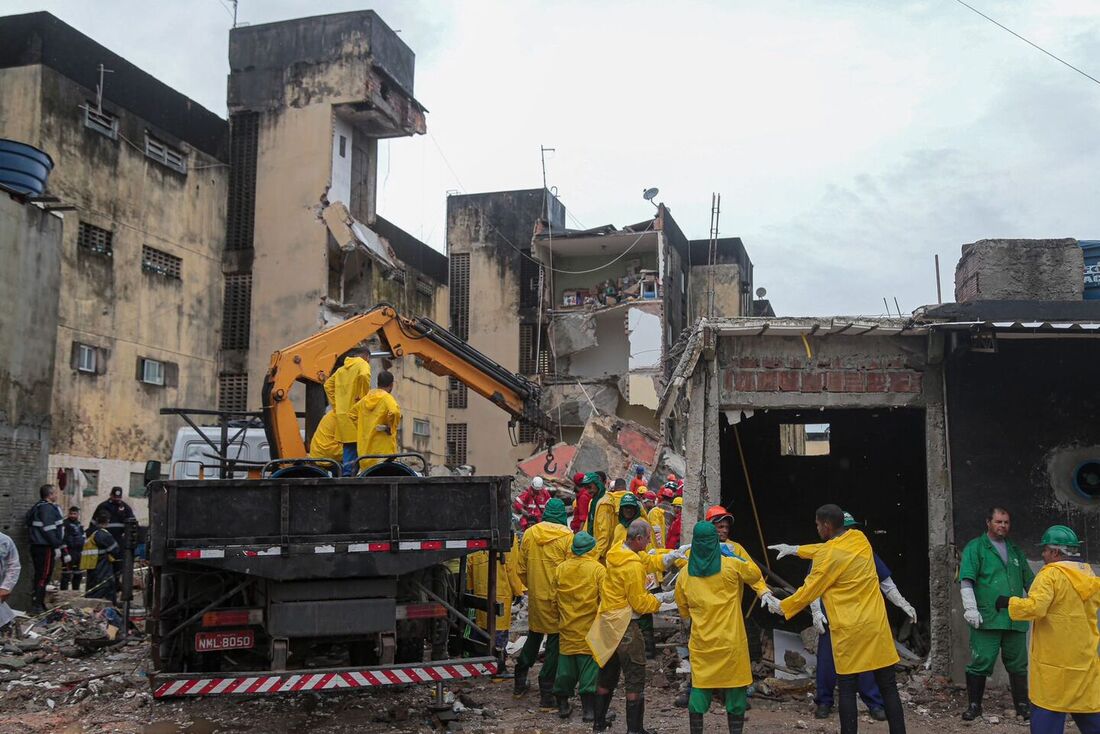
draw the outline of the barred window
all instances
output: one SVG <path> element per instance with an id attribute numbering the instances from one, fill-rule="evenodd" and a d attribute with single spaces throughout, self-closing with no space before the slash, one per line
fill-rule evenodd
<path id="1" fill-rule="evenodd" d="M 248 349 L 250 336 L 250 320 L 252 273 L 238 273 L 225 275 L 222 335 L 222 349 Z"/>
<path id="2" fill-rule="evenodd" d="M 187 173 L 187 158 L 185 154 L 164 142 L 146 134 L 145 143 L 145 152 L 146 156 L 172 169 L 182 173 Z"/>
<path id="3" fill-rule="evenodd" d="M 259 117 L 257 112 L 241 112 L 230 115 L 230 142 L 226 250 L 245 250 L 253 247 L 256 175 Z"/>
<path id="4" fill-rule="evenodd" d="M 77 241 L 77 248 L 93 253 L 109 257 L 113 256 L 113 232 L 82 221 L 79 225 Z"/>
<path id="5" fill-rule="evenodd" d="M 447 424 L 446 431 L 446 466 L 455 467 L 467 464 L 467 423 Z"/>
<path id="6" fill-rule="evenodd" d="M 143 244 L 142 253 L 142 267 L 143 271 L 169 278 L 179 280 L 181 279 L 181 271 L 182 259 L 163 251 L 151 247 Z"/>
<path id="7" fill-rule="evenodd" d="M 450 274 L 449 283 L 451 330 L 454 335 L 465 341 L 469 339 L 469 299 L 470 277 L 470 255 L 466 253 L 460 253 L 450 256 Z"/>
<path id="8" fill-rule="evenodd" d="M 527 423 L 519 423 L 518 438 L 519 443 L 534 443 L 538 440 L 539 432 L 537 428 Z"/>
<path id="9" fill-rule="evenodd" d="M 532 260 L 531 251 L 524 251 L 520 256 L 520 265 L 519 284 L 520 288 L 519 299 L 520 308 L 534 307 L 538 305 L 539 299 L 539 285 L 541 264 Z"/>
<path id="10" fill-rule="evenodd" d="M 448 377 L 448 408 L 459 409 L 463 409 L 467 407 L 468 388 L 465 384 L 453 377 Z"/>
<path id="11" fill-rule="evenodd" d="M 242 412 L 246 411 L 247 407 L 248 374 L 222 373 L 219 377 L 219 389 L 218 402 L 219 410 L 225 411 Z"/>
<path id="12" fill-rule="evenodd" d="M 519 324 L 519 372 L 524 375 L 545 374 L 549 373 L 549 351 L 547 347 L 548 334 L 544 325 L 540 330 L 537 324 Z M 536 343 L 535 335 L 541 331 L 541 339 Z"/>

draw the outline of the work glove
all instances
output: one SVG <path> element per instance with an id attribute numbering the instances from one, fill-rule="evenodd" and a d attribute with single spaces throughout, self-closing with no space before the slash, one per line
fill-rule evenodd
<path id="1" fill-rule="evenodd" d="M 669 603 L 674 601 L 675 597 L 675 591 L 663 591 L 653 594 L 657 600 L 663 604 Z"/>
<path id="2" fill-rule="evenodd" d="M 1010 597 L 1005 595 L 1001 595 L 996 598 L 995 604 L 995 608 L 998 610 L 1007 609 L 1009 605 L 1009 601 Z"/>
<path id="3" fill-rule="evenodd" d="M 777 615 L 784 616 L 779 600 L 769 591 L 761 595 L 760 598 L 761 606 L 765 608 L 770 612 Z"/>
<path id="4" fill-rule="evenodd" d="M 62 559 L 64 564 L 72 564 L 72 556 L 67 550 L 63 551 Z"/>
<path id="5" fill-rule="evenodd" d="M 783 544 L 769 545 L 768 548 L 777 551 L 777 559 L 781 559 L 787 556 L 796 555 L 800 546 L 796 545 Z"/>
<path id="6" fill-rule="evenodd" d="M 814 629 L 820 634 L 825 634 L 828 622 L 823 612 L 820 599 L 817 599 L 810 603 Z"/>
<path id="7" fill-rule="evenodd" d="M 912 623 L 916 625 L 917 617 L 915 609 L 902 595 L 893 581 L 892 577 L 888 577 L 880 582 L 880 588 L 885 597 L 901 609 L 909 618 Z"/>
<path id="8" fill-rule="evenodd" d="M 686 554 L 680 550 L 676 549 L 667 553 L 663 559 L 665 568 L 666 570 L 670 570 L 677 561 L 686 560 Z"/>
<path id="9" fill-rule="evenodd" d="M 972 588 L 962 587 L 961 594 L 964 611 L 964 620 L 972 627 L 976 629 L 980 627 L 984 620 L 978 609 L 974 592 Z"/>
<path id="10" fill-rule="evenodd" d="M 54 559 L 57 560 L 61 559 L 62 555 L 62 549 L 59 547 L 54 549 Z"/>

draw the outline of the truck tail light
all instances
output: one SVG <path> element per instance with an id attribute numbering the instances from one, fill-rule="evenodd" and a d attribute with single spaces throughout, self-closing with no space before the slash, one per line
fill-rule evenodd
<path id="1" fill-rule="evenodd" d="M 396 618 L 400 620 L 403 619 L 413 619 L 436 618 L 446 616 L 446 610 L 443 605 L 436 603 L 422 603 L 420 604 L 410 604 L 398 606 L 396 610 Z"/>
<path id="2" fill-rule="evenodd" d="M 202 617 L 202 627 L 237 626 L 242 626 L 262 623 L 262 609 L 235 609 L 233 610 L 224 610 L 204 613 Z"/>

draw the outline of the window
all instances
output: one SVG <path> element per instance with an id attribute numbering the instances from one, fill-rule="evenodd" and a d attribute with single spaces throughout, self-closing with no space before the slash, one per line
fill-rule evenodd
<path id="1" fill-rule="evenodd" d="M 446 431 L 446 466 L 455 467 L 467 464 L 467 424 L 461 424 L 447 424 Z"/>
<path id="2" fill-rule="evenodd" d="M 430 428 L 430 422 L 427 420 L 413 418 L 413 437 L 430 437 L 431 433 Z"/>
<path id="3" fill-rule="evenodd" d="M 534 443 L 538 440 L 539 430 L 533 426 L 527 423 L 520 423 L 518 431 L 518 442 L 522 444 L 525 443 Z"/>
<path id="4" fill-rule="evenodd" d="M 519 304 L 520 308 L 534 307 L 538 305 L 542 267 L 539 263 L 532 260 L 530 251 L 525 251 L 520 255 L 519 294 Z"/>
<path id="5" fill-rule="evenodd" d="M 85 127 L 89 128 L 113 140 L 117 139 L 119 123 L 117 117 L 106 112 L 96 110 L 96 104 L 87 101 L 83 107 L 85 114 L 84 121 Z"/>
<path id="6" fill-rule="evenodd" d="M 448 377 L 448 403 L 447 407 L 453 409 L 465 409 L 467 405 L 468 388 L 465 384 L 453 377 Z"/>
<path id="7" fill-rule="evenodd" d="M 140 472 L 130 472 L 129 491 L 129 497 L 145 498 L 147 494 L 146 486 L 144 482 L 144 474 Z"/>
<path id="8" fill-rule="evenodd" d="M 113 241 L 113 232 L 82 221 L 79 225 L 77 241 L 78 249 L 105 256 L 111 257 L 113 253 L 112 245 Z"/>
<path id="9" fill-rule="evenodd" d="M 519 341 L 519 372 L 524 375 L 545 374 L 549 372 L 549 351 L 547 347 L 548 334 L 545 327 L 541 327 L 541 344 L 536 344 L 535 336 L 538 325 L 534 324 L 520 324 Z"/>
<path id="10" fill-rule="evenodd" d="M 824 456 L 830 454 L 830 424 L 783 424 L 779 425 L 780 449 L 780 456 Z"/>
<path id="11" fill-rule="evenodd" d="M 252 277 L 251 273 L 226 274 L 225 281 L 222 334 L 222 349 L 249 349 Z"/>
<path id="12" fill-rule="evenodd" d="M 93 497 L 98 495 L 98 491 L 100 475 L 99 470 L 83 469 L 77 471 L 77 486 L 81 488 L 81 495 L 84 497 Z"/>
<path id="13" fill-rule="evenodd" d="M 164 363 L 156 360 L 148 359 L 141 359 L 142 369 L 142 374 L 141 381 L 147 384 L 162 386 L 165 384 Z"/>
<path id="14" fill-rule="evenodd" d="M 451 330 L 454 335 L 465 341 L 469 339 L 469 298 L 470 276 L 470 256 L 467 252 L 451 255 L 450 262 L 449 282 Z"/>
<path id="15" fill-rule="evenodd" d="M 180 280 L 182 259 L 163 251 L 144 245 L 142 251 L 142 267 L 143 271 L 151 273 L 172 279 Z"/>
<path id="16" fill-rule="evenodd" d="M 83 344 L 77 344 L 77 371 L 95 374 L 96 370 L 96 348 Z"/>
<path id="17" fill-rule="evenodd" d="M 347 139 L 345 135 L 340 135 L 338 147 L 339 149 L 338 153 L 341 158 L 346 158 L 346 147 Z"/>
<path id="18" fill-rule="evenodd" d="M 226 250 L 244 250 L 253 248 L 257 151 L 258 139 L 258 112 L 239 112 L 230 115 L 230 143 L 226 246 Z"/>
<path id="19" fill-rule="evenodd" d="M 246 411 L 247 407 L 248 374 L 222 373 L 219 377 L 218 410 L 242 412 Z"/>
<path id="20" fill-rule="evenodd" d="M 183 173 L 187 173 L 187 159 L 184 153 L 151 136 L 146 133 L 145 144 L 145 152 L 146 156 L 172 169 Z"/>

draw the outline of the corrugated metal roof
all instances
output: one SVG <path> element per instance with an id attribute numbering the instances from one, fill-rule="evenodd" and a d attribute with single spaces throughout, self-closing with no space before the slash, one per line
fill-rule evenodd
<path id="1" fill-rule="evenodd" d="M 929 329 L 938 330 L 993 331 L 1005 332 L 1061 334 L 1066 333 L 1089 333 L 1094 332 L 1100 334 L 1100 322 L 1072 321 L 1068 322 L 1026 321 L 971 321 L 967 322 L 949 322 L 929 325 Z"/>

